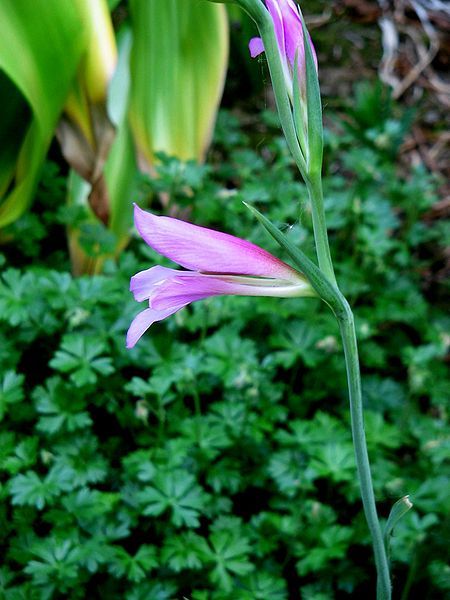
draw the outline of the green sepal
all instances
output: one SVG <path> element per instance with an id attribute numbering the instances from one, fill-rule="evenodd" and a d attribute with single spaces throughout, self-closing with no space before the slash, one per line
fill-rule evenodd
<path id="1" fill-rule="evenodd" d="M 339 318 L 347 312 L 347 304 L 345 299 L 337 288 L 331 283 L 317 266 L 298 248 L 268 219 L 252 206 L 244 202 L 244 204 L 253 214 L 265 229 L 286 252 L 295 264 L 307 278 L 319 297 L 329 305 L 337 317 Z"/>
<path id="2" fill-rule="evenodd" d="M 400 520 L 413 506 L 408 494 L 397 501 L 392 507 L 387 521 L 384 530 L 384 539 L 386 550 L 388 557 L 390 553 L 390 538 L 392 534 L 393 530 Z"/>
<path id="3" fill-rule="evenodd" d="M 304 45 L 306 77 L 307 126 L 308 136 L 308 174 L 316 174 L 321 172 L 323 156 L 323 133 L 322 108 L 318 75 L 311 49 L 311 45 L 308 32 L 302 17 L 302 25 Z"/>
<path id="4" fill-rule="evenodd" d="M 294 66 L 293 89 L 293 109 L 294 123 L 297 135 L 302 152 L 305 159 L 305 165 L 308 161 L 308 145 L 307 134 L 305 130 L 305 115 L 302 107 L 301 96 L 300 81 L 298 71 L 298 51 L 295 57 Z"/>

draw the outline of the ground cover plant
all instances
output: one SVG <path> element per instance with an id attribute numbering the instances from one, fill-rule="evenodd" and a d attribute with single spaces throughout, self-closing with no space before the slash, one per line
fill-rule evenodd
<path id="1" fill-rule="evenodd" d="M 218 598 L 334 598 L 363 592 L 368 586 L 369 542 L 358 500 L 338 331 L 330 314 L 315 301 L 232 298 L 215 298 L 185 310 L 172 320 L 156 325 L 146 343 L 126 352 L 123 336 L 136 309 L 127 289 L 129 274 L 145 267 L 156 255 L 136 241 L 117 263 L 108 263 L 102 276 L 72 278 L 57 214 L 62 192 L 54 163 L 47 163 L 38 194 L 39 219 L 30 215 L 17 224 L 28 233 L 3 256 L 0 301 L 2 328 L 1 446 L 2 490 L 2 587 L 5 598 L 33 597 Z M 393 580 L 423 597 L 444 597 L 449 578 L 444 561 L 448 496 L 446 492 L 445 381 L 446 316 L 423 285 L 422 274 L 432 268 L 443 232 L 429 228 L 420 218 L 436 199 L 433 180 L 421 169 L 400 181 L 385 151 L 348 133 L 327 131 L 329 170 L 344 169 L 349 179 L 325 179 L 333 244 L 340 256 L 338 277 L 355 304 L 361 348 L 368 437 L 377 496 L 388 511 L 393 499 L 410 493 L 415 507 L 398 525 L 393 538 Z M 235 232 L 275 249 L 242 206 L 242 200 L 254 201 L 294 236 L 306 238 L 310 225 L 304 187 L 295 180 L 293 166 L 269 112 L 260 114 L 265 128 L 258 150 L 232 113 L 221 113 L 214 148 L 215 161 L 204 168 L 164 158 L 157 186 L 170 190 L 172 202 L 184 204 L 187 190 L 195 189 L 194 221 Z M 390 119 L 376 123 L 372 133 L 386 136 Z M 301 225 L 295 223 L 297 198 L 303 205 Z M 379 180 L 372 179 L 373 164 L 379 165 Z M 177 170 L 177 186 L 165 173 Z M 153 181 L 145 181 L 141 191 L 146 194 Z M 282 325 L 288 317 L 293 326 L 288 330 Z"/>
<path id="2" fill-rule="evenodd" d="M 287 598 L 320 599 L 370 595 L 375 587 L 370 542 L 360 503 L 350 431 L 344 367 L 338 329 L 330 312 L 315 299 L 213 298 L 187 308 L 168 321 L 158 324 L 132 352 L 125 349 L 125 333 L 137 309 L 128 291 L 129 276 L 160 261 L 160 257 L 136 238 L 118 260 L 105 262 L 103 275 L 73 278 L 65 246 L 64 227 L 81 215 L 64 211 L 65 178 L 60 165 L 48 161 L 41 179 L 34 210 L 11 226 L 17 242 L 4 248 L 1 257 L 0 311 L 1 593 L 6 598 L 246 599 Z M 361 355 L 367 435 L 376 495 L 384 518 L 397 498 L 409 493 L 415 507 L 395 527 L 391 548 L 393 581 L 399 597 L 444 598 L 450 586 L 445 558 L 448 515 L 445 356 L 449 343 L 442 285 L 432 275 L 440 270 L 446 223 L 430 226 L 425 217 L 437 200 L 438 182 L 422 167 L 401 175 L 394 159 L 409 126 L 408 116 L 397 106 L 379 103 L 380 86 L 364 85 L 351 100 L 344 120 L 334 114 L 325 135 L 326 155 L 324 186 L 331 241 L 340 286 L 354 307 Z M 247 238 L 279 255 L 279 249 L 254 220 L 241 201 L 252 204 L 270 218 L 312 257 L 314 252 L 306 187 L 299 182 L 275 113 L 266 110 L 258 114 L 258 133 L 245 127 L 245 116 L 221 111 L 208 164 L 183 163 L 161 154 L 157 179 L 141 178 L 136 199 L 162 214 L 171 210 L 188 211 L 190 221 Z M 101 225 L 82 229 L 83 251 L 95 258 L 112 241 Z"/>

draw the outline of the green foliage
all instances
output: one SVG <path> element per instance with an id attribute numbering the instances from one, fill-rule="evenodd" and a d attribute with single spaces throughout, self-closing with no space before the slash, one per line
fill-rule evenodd
<path id="1" fill-rule="evenodd" d="M 41 479 L 35 471 L 28 471 L 24 474 L 19 474 L 10 480 L 10 491 L 13 504 L 34 506 L 39 510 L 43 509 L 46 504 L 51 504 L 54 497 L 58 497 L 62 491 L 69 491 L 73 489 L 72 484 L 72 471 L 67 467 L 55 465 L 48 472 L 44 479 Z"/>
<path id="2" fill-rule="evenodd" d="M 142 515 L 148 515 L 157 516 L 169 509 L 171 510 L 171 522 L 177 527 L 184 525 L 188 527 L 199 527 L 199 512 L 205 504 L 205 498 L 201 488 L 195 484 L 195 478 L 181 471 L 174 471 L 174 472 L 163 474 L 159 474 L 155 477 L 153 486 L 148 486 L 138 495 L 138 499 L 142 507 Z"/>
<path id="3" fill-rule="evenodd" d="M 139 240 L 116 263 L 106 262 L 104 276 L 74 278 L 69 274 L 62 233 L 68 219 L 56 211 L 61 185 L 59 172 L 48 162 L 35 205 L 43 217 L 15 223 L 27 235 L 0 259 L 0 542 L 3 554 L 0 570 L 0 597 L 7 599 L 106 598 L 132 600 L 272 600 L 368 597 L 374 588 L 370 543 L 360 503 L 351 440 L 344 367 L 337 327 L 330 312 L 316 300 L 217 297 L 197 303 L 154 327 L 131 352 L 124 348 L 124 333 L 138 309 L 128 290 L 130 275 L 161 260 Z M 325 131 L 327 170 L 347 176 L 325 176 L 326 197 L 339 282 L 355 308 L 362 361 L 367 435 L 378 503 L 384 520 L 397 499 L 409 493 L 415 507 L 395 523 L 391 538 L 391 556 L 396 588 L 411 584 L 410 597 L 444 598 L 450 587 L 444 559 L 448 537 L 448 443 L 445 396 L 449 386 L 445 365 L 449 329 L 438 281 L 432 279 L 441 261 L 441 235 L 422 217 L 436 199 L 436 182 L 422 169 L 401 178 L 391 162 L 392 155 L 366 129 L 390 130 L 393 115 L 386 109 L 374 120 L 372 100 L 351 114 L 352 128 Z M 253 202 L 312 257 L 310 210 L 272 113 L 261 113 L 261 139 L 251 140 L 234 115 L 225 112 L 220 115 L 212 163 L 206 168 L 161 156 L 159 180 L 141 182 L 141 194 L 161 193 L 173 209 L 190 210 L 189 220 L 248 238 L 279 254 L 277 246 L 253 220 L 241 200 Z"/>
<path id="4" fill-rule="evenodd" d="M 7 412 L 9 404 L 14 404 L 23 400 L 24 395 L 23 390 L 23 386 L 24 376 L 16 374 L 14 371 L 6 371 L 3 376 L 0 387 L 0 422 Z"/>
<path id="5" fill-rule="evenodd" d="M 54 357 L 49 363 L 51 367 L 63 373 L 71 373 L 70 377 L 76 387 L 81 387 L 84 385 L 97 383 L 98 375 L 110 375 L 114 370 L 109 357 L 100 356 L 105 350 L 105 345 L 102 340 L 91 338 L 87 338 L 81 335 L 73 334 L 64 337 L 61 345 L 61 349 L 57 351 Z"/>
<path id="6" fill-rule="evenodd" d="M 206 562 L 213 565 L 210 574 L 210 581 L 217 587 L 227 592 L 231 592 L 233 588 L 234 576 L 243 576 L 254 570 L 254 566 L 248 561 L 248 555 L 250 551 L 250 547 L 249 540 L 241 535 L 240 531 L 235 529 L 217 529 L 209 538 L 209 544 L 205 553 Z"/>

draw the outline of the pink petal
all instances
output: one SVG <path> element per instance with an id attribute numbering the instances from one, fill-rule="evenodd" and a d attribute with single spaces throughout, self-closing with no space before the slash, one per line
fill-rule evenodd
<path id="1" fill-rule="evenodd" d="M 285 41 L 286 54 L 292 67 L 294 65 L 296 53 L 298 52 L 298 64 L 304 68 L 304 50 L 302 25 L 298 8 L 291 0 L 280 0 L 280 8 L 283 20 Z"/>
<path id="2" fill-rule="evenodd" d="M 162 310 L 157 310 L 150 308 L 144 310 L 137 314 L 137 315 L 132 322 L 128 330 L 126 338 L 126 347 L 129 349 L 134 347 L 137 342 L 153 323 L 160 321 L 173 314 L 185 306 L 185 304 L 179 304 L 177 305 L 173 305 L 170 309 Z"/>
<path id="3" fill-rule="evenodd" d="M 224 295 L 261 296 L 289 297 L 309 294 L 310 286 L 300 277 L 295 285 L 289 282 L 279 280 L 233 276 L 218 276 L 179 271 L 177 276 L 172 277 L 160 285 L 156 285 L 148 301 L 151 307 L 158 310 L 164 310 L 169 309 L 182 303 L 187 304 L 213 296 Z"/>
<path id="4" fill-rule="evenodd" d="M 211 273 L 234 274 L 268 277 L 297 281 L 298 273 L 288 265 L 261 248 L 245 240 L 220 232 L 191 224 L 174 218 L 157 216 L 142 210 L 135 204 L 135 225 L 143 239 L 155 250 L 173 261 L 190 270 Z"/>
<path id="5" fill-rule="evenodd" d="M 300 7 L 292 0 L 265 0 L 269 12 L 272 18 L 278 43 L 283 60 L 289 63 L 291 70 L 294 66 L 297 54 L 300 81 L 304 80 L 305 76 L 305 61 L 304 48 Z M 315 50 L 308 32 L 308 39 L 309 39 L 314 60 L 317 68 L 317 59 Z"/>
<path id="6" fill-rule="evenodd" d="M 149 298 L 155 286 L 156 285 L 172 276 L 176 276 L 179 272 L 176 270 L 163 267 L 158 265 L 146 270 L 139 272 L 130 279 L 130 290 L 133 294 L 136 301 L 141 302 Z"/>
<path id="7" fill-rule="evenodd" d="M 182 303 L 186 304 L 207 298 L 211 296 L 224 295 L 242 294 L 242 286 L 210 276 L 191 272 L 178 271 L 178 276 L 170 279 L 160 286 L 156 287 L 150 299 L 150 305 L 157 310 L 164 310 Z"/>
<path id="8" fill-rule="evenodd" d="M 255 38 L 250 39 L 249 45 L 249 49 L 251 57 L 252 58 L 254 58 L 258 56 L 262 53 L 264 52 L 264 46 L 261 38 L 257 37 L 253 37 Z"/>
<path id="9" fill-rule="evenodd" d="M 298 60 L 300 79 L 304 78 L 305 64 L 305 58 L 303 37 L 300 7 L 291 0 L 278 0 L 283 19 L 286 54 L 292 67 L 294 66 L 296 53 L 298 51 Z M 314 47 L 308 32 L 308 37 L 317 69 L 317 59 Z"/>
<path id="10" fill-rule="evenodd" d="M 276 36 L 279 48 L 283 59 L 286 55 L 285 38 L 285 33 L 282 13 L 279 4 L 279 0 L 266 0 L 266 5 L 269 12 L 272 18 L 273 23 Z"/>

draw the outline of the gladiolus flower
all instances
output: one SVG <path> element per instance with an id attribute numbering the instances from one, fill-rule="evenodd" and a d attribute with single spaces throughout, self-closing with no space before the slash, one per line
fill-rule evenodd
<path id="1" fill-rule="evenodd" d="M 164 319 L 192 302 L 219 295 L 273 296 L 280 297 L 315 296 L 314 292 L 303 274 L 254 244 L 228 234 L 198 226 L 173 218 L 153 215 L 135 206 L 135 226 L 146 243 L 159 253 L 189 270 L 179 270 L 158 266 L 139 272 L 131 278 L 130 289 L 138 302 L 148 300 L 149 306 L 135 317 L 127 333 L 127 348 L 132 348 L 153 323 Z"/>
<path id="2" fill-rule="evenodd" d="M 301 16 L 300 10 L 297 4 L 292 0 L 265 0 L 265 3 L 274 23 L 274 27 L 283 66 L 283 70 L 287 88 L 292 101 L 293 76 L 296 59 L 298 67 L 298 77 L 303 97 L 305 93 L 305 55 Z M 261 38 L 251 38 L 249 45 L 250 53 L 253 58 L 261 54 L 264 50 L 263 42 Z M 311 48 L 317 68 L 317 60 L 313 45 L 310 39 Z"/>

